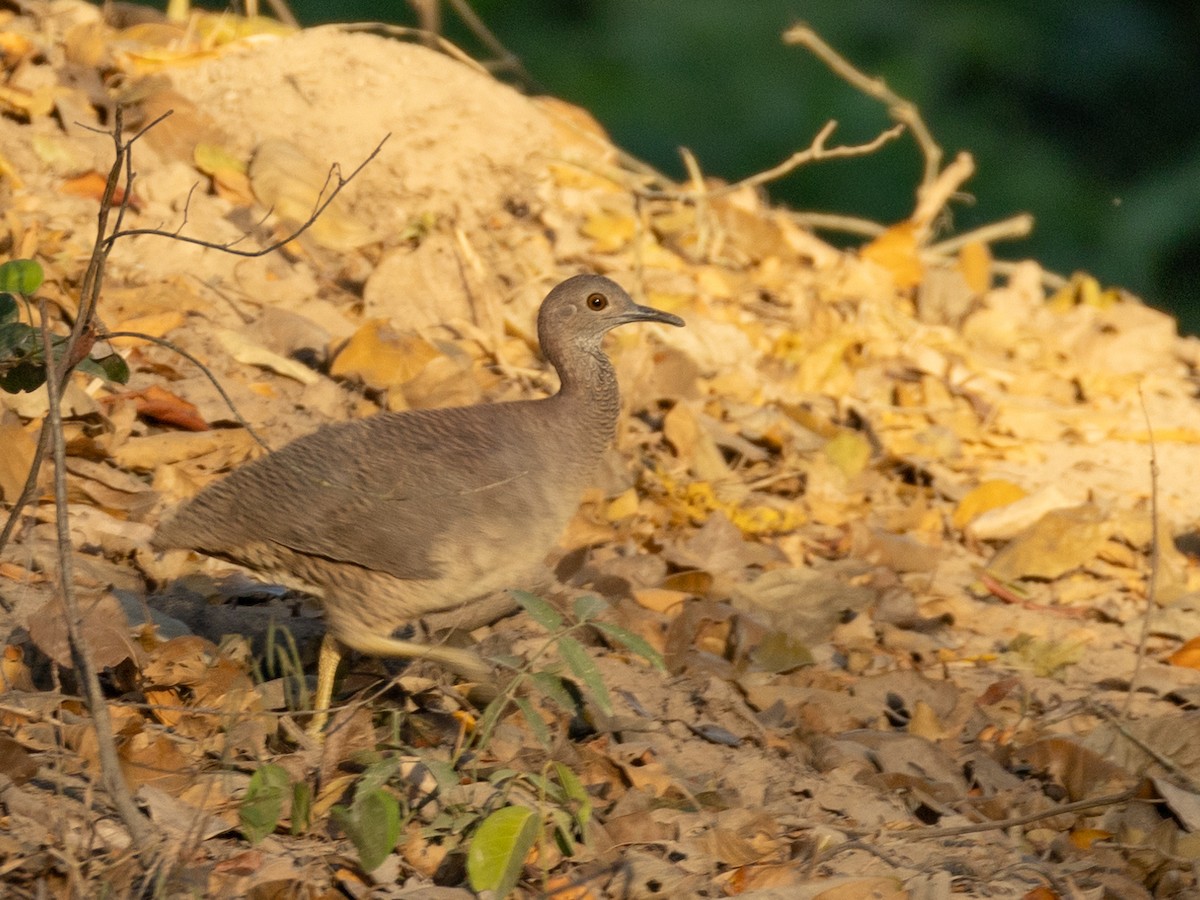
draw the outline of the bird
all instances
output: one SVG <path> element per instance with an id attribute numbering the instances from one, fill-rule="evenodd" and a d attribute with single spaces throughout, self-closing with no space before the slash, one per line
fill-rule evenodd
<path id="1" fill-rule="evenodd" d="M 584 491 L 593 485 L 603 454 L 615 437 L 620 403 L 616 373 L 601 344 L 606 332 L 631 322 L 685 326 L 681 317 L 636 303 L 622 287 L 607 277 L 589 273 L 567 278 L 549 291 L 538 310 L 537 331 L 542 354 L 559 375 L 559 391 L 545 398 L 384 413 L 321 427 L 209 484 L 158 527 L 150 542 L 156 550 L 185 549 L 233 562 L 279 584 L 318 596 L 325 611 L 326 631 L 319 654 L 317 686 L 309 732 L 319 737 L 326 725 L 336 670 L 346 648 L 379 657 L 428 658 L 477 682 L 491 678 L 491 670 L 474 651 L 398 639 L 392 633 L 425 614 L 461 607 L 505 589 L 519 588 L 542 563 L 577 510 Z"/>

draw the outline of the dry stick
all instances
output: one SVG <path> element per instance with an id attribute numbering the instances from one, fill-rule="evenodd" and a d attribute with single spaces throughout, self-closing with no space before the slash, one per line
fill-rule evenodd
<path id="1" fill-rule="evenodd" d="M 300 28 L 300 24 L 291 10 L 285 0 L 268 0 L 268 5 L 276 17 L 280 21 L 284 24 L 296 28 Z"/>
<path id="2" fill-rule="evenodd" d="M 804 46 L 822 61 L 835 73 L 860 91 L 887 104 L 889 113 L 894 120 L 911 128 L 924 157 L 925 163 L 922 187 L 930 185 L 938 178 L 943 152 L 932 136 L 915 104 L 893 92 L 882 78 L 868 76 L 856 68 L 829 45 L 809 26 L 801 24 L 792 27 L 783 34 L 783 41 L 788 44 Z"/>
<path id="3" fill-rule="evenodd" d="M 910 831 L 899 831 L 889 832 L 890 836 L 915 840 L 936 839 L 1017 827 L 1057 816 L 1057 815 L 1113 805 L 1133 799 L 1137 796 L 1139 788 L 1135 787 L 1120 793 L 1108 795 L 1097 798 L 1072 802 L 1037 812 L 983 823 L 951 827 L 918 829 Z"/>
<path id="4" fill-rule="evenodd" d="M 493 64 L 497 69 L 510 71 L 523 81 L 527 87 L 541 91 L 541 87 L 525 68 L 520 58 L 505 47 L 465 0 L 446 0 L 463 22 L 480 41 L 498 57 L 498 61 Z"/>
<path id="5" fill-rule="evenodd" d="M 944 257 L 952 255 L 967 244 L 974 242 L 988 244 L 1002 240 L 1020 239 L 1028 236 L 1033 231 L 1034 217 L 1027 213 L 1021 213 L 1000 221 L 988 224 L 929 246 L 927 252 Z"/>
<path id="6" fill-rule="evenodd" d="M 1119 734 L 1177 778 L 1191 793 L 1200 793 L 1200 784 L 1180 765 L 1131 732 L 1123 721 L 1095 702 L 1087 704 L 1089 711 L 1111 725 Z M 1144 767 L 1139 766 L 1139 774 L 1144 774 Z"/>
<path id="7" fill-rule="evenodd" d="M 1157 585 L 1160 566 L 1160 553 L 1158 507 L 1158 478 L 1159 470 L 1156 451 L 1156 444 L 1141 382 L 1139 382 L 1137 388 L 1140 405 L 1146 425 L 1150 455 L 1149 465 L 1151 485 L 1150 505 L 1151 523 L 1150 569 L 1146 593 L 1146 608 L 1143 618 L 1134 667 L 1122 711 L 1124 717 L 1129 719 L 1133 697 L 1141 671 L 1153 612 L 1157 604 Z"/>
<path id="8" fill-rule="evenodd" d="M 640 194 L 647 199 L 692 200 L 716 198 L 748 188 L 757 187 L 777 179 L 810 162 L 868 155 L 901 136 L 906 126 L 900 123 L 881 133 L 866 143 L 855 145 L 844 145 L 828 148 L 825 143 L 837 127 L 837 120 L 830 120 L 818 133 L 808 148 L 794 153 L 776 166 L 729 185 L 708 189 L 702 187 L 691 191 L 642 190 Z"/>
<path id="9" fill-rule="evenodd" d="M 210 382 L 225 402 L 235 419 L 251 436 L 259 445 L 269 452 L 273 449 L 257 432 L 242 415 L 215 375 L 196 357 L 176 344 L 166 339 L 139 332 L 129 331 L 119 331 L 115 332 L 101 331 L 99 336 L 105 340 L 120 337 L 136 338 L 159 345 L 176 353 L 194 364 Z"/>
<path id="10" fill-rule="evenodd" d="M 347 175 L 343 176 L 339 165 L 335 163 L 330 170 L 309 218 L 285 236 L 260 249 L 254 250 L 242 250 L 234 246 L 241 238 L 223 244 L 161 229 L 141 228 L 122 230 L 116 229 L 103 242 L 109 249 L 117 239 L 141 235 L 150 235 L 163 237 L 247 258 L 258 258 L 275 252 L 300 236 L 309 229 L 346 186 L 357 177 L 364 168 L 376 158 L 390 136 L 390 132 L 381 139 L 372 152 Z"/>
<path id="11" fill-rule="evenodd" d="M 69 376 L 70 366 L 64 365 L 61 373 L 54 361 L 54 350 L 49 329 L 46 300 L 39 303 L 43 349 L 47 370 L 46 385 L 49 408 L 47 423 L 52 434 L 56 519 L 60 587 L 71 655 L 95 728 L 101 773 L 110 800 L 130 834 L 135 854 L 144 859 L 152 852 L 157 839 L 148 819 L 138 809 L 122 775 L 108 710 L 90 648 L 82 631 L 82 620 L 74 590 L 66 483 L 66 456 L 60 405 L 60 380 Z"/>

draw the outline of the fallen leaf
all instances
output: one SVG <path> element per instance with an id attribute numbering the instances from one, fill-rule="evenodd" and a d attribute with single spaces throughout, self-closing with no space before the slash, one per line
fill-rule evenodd
<path id="1" fill-rule="evenodd" d="M 90 648 L 94 664 L 102 668 L 114 666 L 127 659 L 140 659 L 141 651 L 130 637 L 130 627 L 120 603 L 110 592 L 91 599 L 78 597 L 76 601 L 80 612 L 79 632 Z M 55 599 L 45 604 L 38 613 L 31 618 L 28 628 L 31 639 L 44 654 L 64 667 L 73 667 L 73 661 L 67 637 L 66 616 L 61 600 Z"/>

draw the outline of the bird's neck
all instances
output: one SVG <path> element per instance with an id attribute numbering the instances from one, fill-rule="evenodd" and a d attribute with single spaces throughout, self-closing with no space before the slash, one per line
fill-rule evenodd
<path id="1" fill-rule="evenodd" d="M 602 451 L 612 439 L 615 433 L 620 404 L 619 390 L 615 371 L 610 361 L 601 349 L 597 348 L 593 351 L 573 355 L 568 363 L 555 362 L 561 385 L 558 393 L 551 399 L 564 410 L 572 426 L 589 435 L 596 436 L 586 445 Z"/>

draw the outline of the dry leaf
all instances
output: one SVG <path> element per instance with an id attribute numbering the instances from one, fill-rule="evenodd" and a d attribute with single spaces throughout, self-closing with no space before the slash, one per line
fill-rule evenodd
<path id="1" fill-rule="evenodd" d="M 270 139 L 260 144 L 249 165 L 248 172 L 251 186 L 258 201 L 289 229 L 297 227 L 311 218 L 337 181 L 331 179 L 330 171 L 333 160 L 316 162 L 299 147 L 286 139 Z M 328 249 L 346 252 L 376 241 L 374 231 L 351 212 L 347 194 L 343 192 L 335 198 L 304 233 Z"/>
<path id="2" fill-rule="evenodd" d="M 890 227 L 860 250 L 860 258 L 882 267 L 890 273 L 897 288 L 902 291 L 918 286 L 924 275 L 924 267 L 919 257 L 918 237 L 920 230 L 915 222 L 905 221 Z"/>
<path id="3" fill-rule="evenodd" d="M 1168 661 L 1172 665 L 1196 669 L 1200 669 L 1200 636 L 1192 638 L 1168 657 Z"/>
<path id="4" fill-rule="evenodd" d="M 60 188 L 63 193 L 94 200 L 98 202 L 102 199 L 105 193 L 107 180 L 106 176 L 94 170 L 64 181 Z M 118 185 L 113 196 L 113 205 L 120 206 L 124 201 L 124 189 Z M 141 209 L 142 204 L 136 195 L 131 195 L 128 205 L 132 209 L 136 211 Z"/>
<path id="5" fill-rule="evenodd" d="M 116 394 L 106 399 L 109 404 L 129 399 L 134 401 L 138 415 L 169 425 L 196 432 L 209 430 L 209 425 L 200 415 L 196 407 L 173 393 L 157 385 L 153 385 L 141 391 Z"/>
<path id="6" fill-rule="evenodd" d="M 955 528 L 962 530 L 986 513 L 1009 505 L 1028 496 L 1026 491 L 1018 485 L 1001 479 L 984 481 L 967 493 L 958 504 L 952 516 L 952 523 Z"/>
<path id="7" fill-rule="evenodd" d="M 986 567 L 990 574 L 1002 581 L 1012 581 L 1022 578 L 1054 579 L 1092 562 L 1108 540 L 1112 530 L 1106 514 L 1094 505 L 1087 505 L 1049 512 L 997 553 Z"/>
<path id="8" fill-rule="evenodd" d="M 984 294 L 991 285 L 991 277 L 992 255 L 988 245 L 978 241 L 971 241 L 963 245 L 958 256 L 958 266 L 970 290 L 977 294 Z"/>
<path id="9" fill-rule="evenodd" d="M 77 597 L 80 614 L 79 632 L 90 648 L 94 664 L 102 668 L 114 666 L 127 659 L 140 659 L 141 652 L 130 636 L 130 628 L 121 604 L 112 594 L 106 593 L 94 598 Z M 64 667 L 72 667 L 73 661 L 69 648 L 64 607 L 59 599 L 49 601 L 31 620 L 28 627 L 31 639 L 44 654 Z"/>

